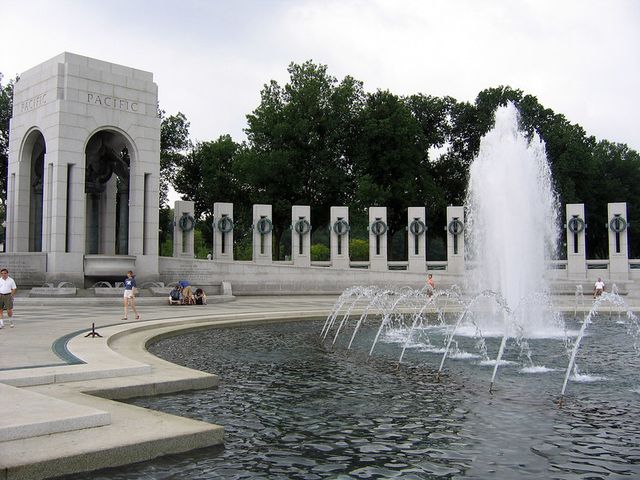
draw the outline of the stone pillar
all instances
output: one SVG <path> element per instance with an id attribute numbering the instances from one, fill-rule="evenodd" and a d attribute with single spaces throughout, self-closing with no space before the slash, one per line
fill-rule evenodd
<path id="1" fill-rule="evenodd" d="M 194 229 L 195 225 L 194 214 L 194 201 L 176 201 L 174 205 L 173 236 L 173 257 L 186 258 L 194 258 Z"/>
<path id="2" fill-rule="evenodd" d="M 42 250 L 47 255 L 46 278 L 50 280 L 68 280 L 81 283 L 85 277 L 95 275 L 86 271 L 85 255 L 92 254 L 104 255 L 106 263 L 112 261 L 115 253 L 122 255 L 139 278 L 154 279 L 158 274 L 158 194 L 160 147 L 160 120 L 157 116 L 157 89 L 152 73 L 65 52 L 23 73 L 14 86 L 13 109 L 10 130 L 8 174 L 7 251 L 14 253 Z M 92 188 L 87 189 L 86 179 L 91 184 L 97 178 L 106 183 L 110 168 L 122 179 L 128 176 L 130 180 L 128 197 L 120 199 L 129 206 L 128 212 L 120 210 L 120 227 L 125 224 L 123 236 L 118 238 L 118 249 L 116 253 L 115 223 L 116 201 L 115 194 L 98 200 Z M 39 154 L 45 151 L 42 208 L 40 212 L 38 191 L 32 187 L 40 174 Z M 108 166 L 107 170 L 87 174 L 89 157 L 98 154 L 102 162 L 90 166 Z M 121 162 L 108 152 L 118 155 L 126 148 L 131 156 L 131 163 Z M 100 270 L 109 275 L 122 275 L 121 263 L 116 262 L 113 270 Z M 42 244 L 35 226 L 42 214 Z"/>
<path id="3" fill-rule="evenodd" d="M 608 203 L 608 225 L 607 225 L 609 237 L 609 272 L 611 281 L 622 280 L 628 280 L 629 276 L 628 241 L 627 230 L 628 224 L 626 203 Z"/>
<path id="4" fill-rule="evenodd" d="M 233 261 L 233 248 L 234 244 L 233 239 L 233 203 L 229 203 L 215 202 L 214 208 L 213 243 L 213 258 L 217 261 Z"/>
<path id="5" fill-rule="evenodd" d="M 272 264 L 273 231 L 272 212 L 272 205 L 255 204 L 253 208 L 253 262 L 260 264 Z"/>
<path id="6" fill-rule="evenodd" d="M 53 201 L 54 165 L 48 161 L 46 154 L 45 153 L 44 166 L 44 172 L 42 199 L 42 217 L 39 219 L 42 237 L 41 244 L 41 251 L 46 252 L 51 251 L 52 220 L 54 213 Z"/>
<path id="7" fill-rule="evenodd" d="M 292 257 L 294 265 L 304 267 L 309 267 L 311 263 L 311 253 L 310 255 L 311 239 L 310 206 L 292 206 L 292 229 L 291 233 L 292 249 Z"/>
<path id="8" fill-rule="evenodd" d="M 426 273 L 426 211 L 424 207 L 409 207 L 408 210 L 407 226 L 408 256 L 408 271 L 419 273 Z"/>
<path id="9" fill-rule="evenodd" d="M 464 223 L 464 207 L 460 206 L 448 206 L 447 211 L 447 272 L 461 275 L 465 273 L 465 258 Z"/>
<path id="10" fill-rule="evenodd" d="M 586 258 L 586 227 L 584 211 L 584 204 L 566 204 L 566 219 L 567 273 L 569 279 L 585 279 L 587 271 Z"/>
<path id="11" fill-rule="evenodd" d="M 388 233 L 387 218 L 387 211 L 386 207 L 369 207 L 369 254 L 370 270 L 383 271 L 388 269 L 387 246 Z"/>
<path id="12" fill-rule="evenodd" d="M 350 268 L 350 260 L 349 243 L 350 239 L 349 212 L 349 208 L 345 206 L 335 206 L 330 208 L 330 238 L 331 266 L 334 268 Z"/>
<path id="13" fill-rule="evenodd" d="M 77 152 L 73 153 L 69 152 L 65 154 L 65 162 L 54 162 L 53 198 L 57 200 L 52 202 L 51 209 L 51 221 L 47 223 L 47 229 L 51 237 L 50 249 L 47 255 L 47 271 L 46 279 L 55 283 L 61 279 L 72 282 L 78 286 L 82 285 L 84 280 L 83 261 L 86 244 L 85 215 L 86 199 L 83 170 L 79 166 L 84 160 L 81 153 Z"/>
<path id="14" fill-rule="evenodd" d="M 129 225 L 129 193 L 128 186 L 123 186 L 117 191 L 118 202 L 118 214 L 120 225 L 124 224 Z M 118 228 L 117 250 L 116 253 L 120 255 L 128 255 L 128 231 L 124 228 Z"/>
<path id="15" fill-rule="evenodd" d="M 31 189 L 31 151 L 35 142 L 35 138 L 39 132 L 25 135 L 27 131 L 26 126 L 19 130 L 13 126 L 17 123 L 16 106 L 17 93 L 14 89 L 14 111 L 12 119 L 9 144 L 8 181 L 7 207 L 6 214 L 6 253 L 30 251 L 30 239 L 29 231 L 30 225 Z M 27 121 L 32 125 L 36 122 L 36 118 L 29 118 Z"/>
<path id="16" fill-rule="evenodd" d="M 116 255 L 115 243 L 116 233 L 116 206 L 117 186 L 115 176 L 112 176 L 108 182 L 105 189 L 100 198 L 100 211 L 104 213 L 101 216 L 101 223 L 99 228 L 100 242 L 100 253 L 108 255 Z"/>

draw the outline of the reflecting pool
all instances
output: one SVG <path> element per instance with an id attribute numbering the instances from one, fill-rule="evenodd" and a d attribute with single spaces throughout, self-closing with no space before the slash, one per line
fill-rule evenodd
<path id="1" fill-rule="evenodd" d="M 597 318 L 582 344 L 577 361 L 580 366 L 561 409 L 556 404 L 567 361 L 567 348 L 561 341 L 530 339 L 544 369 L 525 373 L 517 359 L 519 352 L 506 350 L 499 385 L 489 394 L 488 387 L 492 371 L 475 353 L 474 339 L 461 337 L 439 383 L 435 380 L 446 332 L 428 331 L 429 345 L 421 344 L 419 332 L 399 367 L 397 360 L 402 346 L 392 330 L 385 335 L 372 358 L 368 356 L 371 339 L 378 329 L 374 321 L 364 327 L 350 351 L 340 345 L 322 346 L 319 336 L 323 322 L 300 322 L 209 330 L 164 340 L 150 347 L 153 353 L 175 363 L 218 374 L 221 378 L 220 388 L 138 399 L 130 403 L 225 426 L 225 445 L 115 469 L 64 477 L 68 479 L 337 479 L 360 478 L 374 479 L 489 478 L 495 479 L 540 478 L 571 479 L 638 478 L 640 474 L 640 361 L 625 330 L 612 317 Z M 485 348 L 496 352 L 500 339 L 489 339 Z M 570 318 L 565 321 L 576 329 L 580 325 Z"/>

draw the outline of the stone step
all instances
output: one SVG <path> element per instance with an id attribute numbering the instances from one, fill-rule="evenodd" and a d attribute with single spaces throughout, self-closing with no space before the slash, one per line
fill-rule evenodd
<path id="1" fill-rule="evenodd" d="M 58 399 L 22 388 L 14 387 L 0 383 L 0 398 L 2 398 L 2 415 L 0 415 L 0 442 L 23 439 L 58 433 L 108 425 L 111 423 L 111 415 L 107 412 Z"/>

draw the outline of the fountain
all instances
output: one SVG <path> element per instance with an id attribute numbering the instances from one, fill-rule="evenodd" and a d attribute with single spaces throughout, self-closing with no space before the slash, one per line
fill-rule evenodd
<path id="1" fill-rule="evenodd" d="M 510 103 L 497 109 L 495 127 L 483 137 L 478 155 L 470 167 L 466 206 L 467 215 L 466 226 L 470 257 L 478 266 L 470 275 L 470 286 L 477 291 L 487 289 L 499 293 L 514 314 L 520 303 L 535 293 L 548 293 L 545 283 L 545 263 L 555 252 L 559 236 L 559 202 L 553 189 L 550 169 L 547 159 L 544 145 L 536 134 L 529 140 L 518 128 L 518 112 L 514 105 Z M 550 327 L 543 309 L 534 302 L 529 302 L 528 309 L 519 309 L 517 317 L 512 317 L 506 327 L 521 326 L 527 336 L 542 334 Z M 498 320 L 492 326 L 502 331 L 502 319 L 494 317 L 487 320 Z"/>
<path id="2" fill-rule="evenodd" d="M 482 139 L 478 155 L 470 167 L 468 191 L 466 197 L 466 236 L 469 260 L 474 267 L 468 271 L 464 296 L 459 289 L 433 291 L 366 287 L 352 287 L 341 295 L 322 328 L 323 340 L 333 331 L 332 347 L 337 343 L 340 332 L 347 330 L 350 316 L 355 312 L 359 314 L 346 349 L 351 349 L 356 335 L 368 318 L 381 318 L 369 351 L 370 357 L 380 340 L 402 343 L 398 364 L 402 363 L 408 349 L 433 348 L 432 337 L 438 337 L 442 344 L 437 379 L 442 376 L 445 360 L 450 356 L 479 358 L 478 364 L 493 367 L 489 391 L 493 389 L 499 367 L 517 362 L 521 365 L 520 373 L 539 374 L 561 368 L 535 363 L 547 361 L 532 350 L 531 342 L 562 340 L 568 365 L 561 391 L 561 403 L 572 371 L 578 379 L 575 357 L 588 326 L 608 304 L 610 320 L 614 306 L 618 313 L 618 323 L 624 324 L 634 339 L 633 346 L 637 351 L 638 321 L 614 288 L 611 293 L 599 298 L 582 320 L 578 319 L 578 310 L 585 311 L 582 286 L 576 287 L 574 321 L 581 324 L 578 329 L 568 329 L 564 318 L 553 304 L 551 292 L 545 282 L 546 262 L 555 255 L 559 237 L 559 203 L 554 189 L 544 144 L 536 134 L 528 137 L 518 129 L 518 110 L 510 103 L 496 110 L 494 127 Z M 477 354 L 460 352 L 456 337 L 475 338 Z M 498 346 L 491 342 L 496 351 L 494 358 L 490 357 L 486 339 L 499 339 Z M 505 352 L 517 350 L 517 359 L 504 360 Z M 346 305 L 347 312 L 340 321 L 340 311 Z M 416 341 L 416 332 L 420 332 L 421 341 Z M 627 313 L 622 321 L 621 312 Z"/>

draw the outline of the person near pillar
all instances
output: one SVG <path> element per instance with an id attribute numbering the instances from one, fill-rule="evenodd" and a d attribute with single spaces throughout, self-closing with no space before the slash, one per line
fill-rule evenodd
<path id="1" fill-rule="evenodd" d="M 124 281 L 124 292 L 123 296 L 124 302 L 124 316 L 121 320 L 128 320 L 128 310 L 130 304 L 135 316 L 136 320 L 140 319 L 140 315 L 138 313 L 135 302 L 135 298 L 137 287 L 135 277 L 132 271 L 128 271 L 127 276 Z"/>
<path id="2" fill-rule="evenodd" d="M 13 317 L 13 301 L 17 288 L 15 281 L 9 276 L 8 269 L 2 268 L 0 271 L 0 329 L 4 328 L 4 322 L 3 320 L 4 310 L 7 310 L 7 314 L 10 322 L 10 327 L 14 328 Z"/>
<path id="3" fill-rule="evenodd" d="M 605 284 L 602 280 L 600 276 L 598 278 L 594 285 L 593 298 L 595 298 L 599 296 L 603 293 L 605 288 Z"/>

